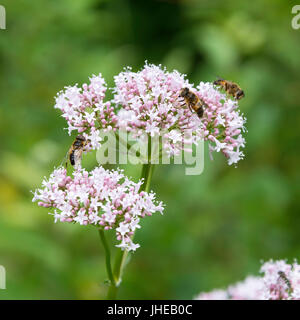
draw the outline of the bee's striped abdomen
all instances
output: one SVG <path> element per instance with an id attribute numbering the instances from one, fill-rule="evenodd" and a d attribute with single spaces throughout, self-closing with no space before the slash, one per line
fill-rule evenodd
<path id="1" fill-rule="evenodd" d="M 204 111 L 202 106 L 197 110 L 197 114 L 199 118 L 202 118 Z"/>
<path id="2" fill-rule="evenodd" d="M 74 166 L 75 164 L 75 158 L 74 149 L 70 154 L 69 158 L 70 160 L 71 165 Z"/>

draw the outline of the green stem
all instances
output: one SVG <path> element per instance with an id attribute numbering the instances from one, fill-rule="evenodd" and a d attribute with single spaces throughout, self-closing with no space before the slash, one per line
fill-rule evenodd
<path id="1" fill-rule="evenodd" d="M 126 145 L 127 151 L 131 149 L 132 147 L 132 145 L 126 141 L 125 141 L 121 138 L 117 132 L 115 132 L 117 143 L 119 148 L 119 142 L 121 142 L 125 147 Z M 137 151 L 136 156 L 139 157 L 140 157 L 140 153 L 141 152 Z"/>
<path id="2" fill-rule="evenodd" d="M 143 171 L 142 171 L 144 175 L 141 177 L 144 178 L 144 183 L 141 188 L 141 191 L 149 192 L 151 183 L 152 175 L 153 177 L 154 165 L 152 164 L 144 164 L 143 167 Z M 145 166 L 145 171 L 144 169 Z"/>
<path id="3" fill-rule="evenodd" d="M 122 249 L 118 250 L 114 266 L 114 273 L 115 285 L 111 285 L 108 290 L 107 299 L 114 300 L 116 299 L 117 294 L 119 285 L 120 285 L 122 277 L 122 275 L 128 254 L 128 250 L 120 250 Z M 151 163 L 151 141 L 149 138 L 150 142 L 148 144 L 148 163 L 144 164 L 142 168 L 141 179 L 143 178 L 144 182 L 141 188 L 141 191 L 149 192 L 150 188 L 151 181 L 154 169 L 154 165 L 152 164 Z M 133 234 L 132 239 L 134 236 Z"/>
<path id="4" fill-rule="evenodd" d="M 111 264 L 111 258 L 109 246 L 106 240 L 105 235 L 103 229 L 98 229 L 99 233 L 103 246 L 105 250 L 106 266 L 108 276 L 110 281 L 110 285 L 113 286 L 117 285 L 116 284 L 115 279 L 113 275 Z"/>

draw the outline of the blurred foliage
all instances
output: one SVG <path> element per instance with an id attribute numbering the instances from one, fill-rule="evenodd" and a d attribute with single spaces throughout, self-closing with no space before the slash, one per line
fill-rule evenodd
<path id="1" fill-rule="evenodd" d="M 183 166 L 161 166 L 156 169 L 152 187 L 167 205 L 164 216 L 156 215 L 143 221 L 143 227 L 136 236 L 141 245 L 126 269 L 119 297 L 123 299 L 190 299 L 199 292 L 227 285 L 242 279 L 249 273 L 256 273 L 262 260 L 285 258 L 292 259 L 300 256 L 299 167 L 298 149 L 300 81 L 300 32 L 291 28 L 293 2 L 281 0 L 224 1 L 220 0 L 145 1 L 123 0 L 72 0 L 48 1 L 3 0 L 7 15 L 7 30 L 0 30 L 0 90 L 1 94 L 0 123 L 1 144 L 0 153 L 0 262 L 7 269 L 7 289 L 0 291 L 0 299 L 96 299 L 105 297 L 105 265 L 103 252 L 96 230 L 91 227 L 54 223 L 47 210 L 31 203 L 31 190 L 39 187 L 43 176 L 48 176 L 55 166 L 59 165 L 72 140 L 63 129 L 66 125 L 58 111 L 53 109 L 54 95 L 66 85 L 85 82 L 91 74 L 101 72 L 112 87 L 113 77 L 129 64 L 135 70 L 141 67 L 145 60 L 184 72 L 192 82 L 211 81 L 218 76 L 236 81 L 247 92 L 240 104 L 242 111 L 248 117 L 246 156 L 236 168 L 228 166 L 220 154 L 211 162 L 205 153 L 205 170 L 201 176 L 185 176 Z M 94 154 L 84 159 L 86 166 L 91 169 L 96 163 Z M 141 167 L 128 167 L 130 176 L 138 178 Z"/>

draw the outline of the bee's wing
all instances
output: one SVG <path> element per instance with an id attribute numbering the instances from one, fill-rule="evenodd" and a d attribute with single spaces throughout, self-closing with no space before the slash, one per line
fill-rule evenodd
<path id="1" fill-rule="evenodd" d="M 224 79 L 218 75 L 214 74 L 215 80 L 212 82 L 216 85 L 218 85 L 219 81 L 224 81 Z"/>
<path id="2" fill-rule="evenodd" d="M 235 83 L 232 82 L 231 85 L 233 90 L 237 90 L 235 91 L 239 90 L 239 86 Z"/>
<path id="3" fill-rule="evenodd" d="M 65 166 L 66 169 L 67 167 L 67 166 L 69 159 L 69 150 L 64 157 L 60 164 L 60 166 Z"/>
<path id="4" fill-rule="evenodd" d="M 74 151 L 74 163 L 75 161 L 74 167 L 78 167 L 76 166 L 81 165 L 82 154 L 83 152 L 83 148 L 81 148 Z"/>

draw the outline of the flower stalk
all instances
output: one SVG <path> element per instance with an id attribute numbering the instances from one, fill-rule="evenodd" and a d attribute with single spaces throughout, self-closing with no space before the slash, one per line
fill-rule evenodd
<path id="1" fill-rule="evenodd" d="M 101 241 L 103 245 L 105 252 L 106 266 L 107 274 L 111 283 L 109 284 L 114 286 L 116 284 L 114 276 L 112 271 L 111 262 L 111 256 L 109 246 L 105 237 L 104 231 L 102 229 L 98 229 Z"/>
<path id="2" fill-rule="evenodd" d="M 115 300 L 117 295 L 119 286 L 122 280 L 122 276 L 128 255 L 128 250 L 123 250 L 119 249 L 117 253 L 112 277 L 114 281 L 110 281 L 110 285 L 108 290 L 107 297 L 108 300 Z M 151 162 L 151 140 L 149 137 L 148 150 L 148 163 L 142 165 L 141 179 L 144 179 L 144 183 L 141 187 L 141 192 L 149 192 L 153 173 L 154 169 L 154 165 Z M 109 261 L 106 260 L 107 266 L 111 267 L 110 257 L 110 253 L 108 256 L 106 253 L 106 258 L 109 258 Z M 107 272 L 110 279 L 111 269 L 107 268 Z M 134 236 L 133 234 L 132 240 Z M 105 244 L 103 241 L 103 245 Z"/>

